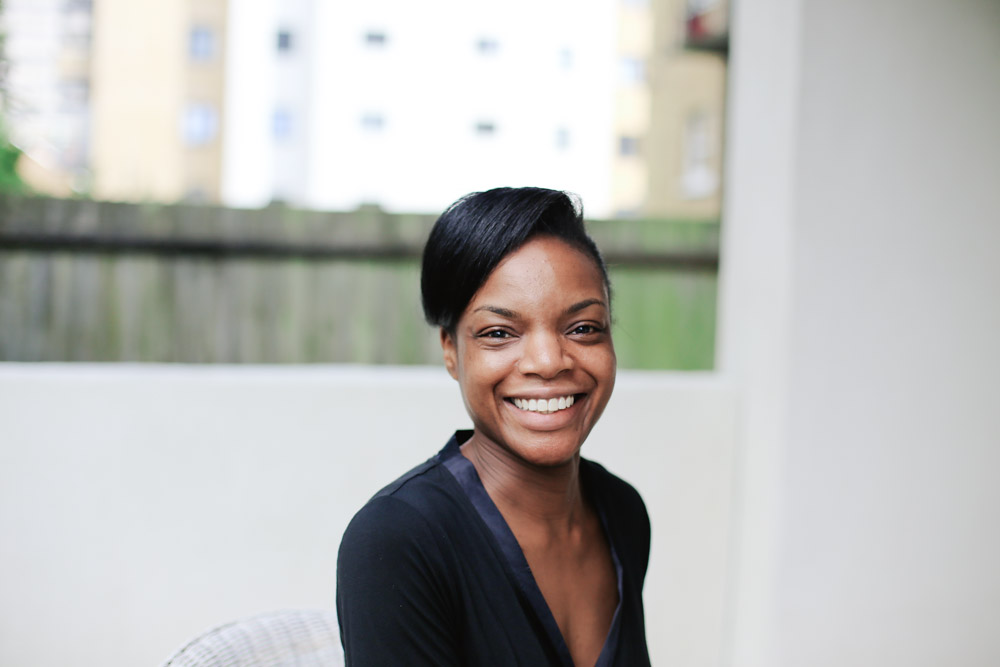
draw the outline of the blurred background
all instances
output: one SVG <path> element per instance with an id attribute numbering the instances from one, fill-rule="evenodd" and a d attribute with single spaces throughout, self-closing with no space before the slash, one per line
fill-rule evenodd
<path id="1" fill-rule="evenodd" d="M 333 608 L 336 550 L 346 521 L 382 484 L 431 455 L 467 420 L 457 388 L 440 366 L 436 335 L 421 322 L 417 284 L 419 249 L 437 213 L 464 192 L 501 185 L 544 185 L 580 193 L 592 231 L 611 263 L 620 369 L 614 397 L 583 451 L 635 485 L 648 503 L 654 536 L 644 596 L 652 663 L 682 667 L 994 667 L 1000 660 L 1000 353 L 1000 3 L 995 0 L 627 0 L 432 3 L 311 1 L 3 0 L 0 248 L 0 665 L 156 665 L 207 628 L 275 609 Z"/>
<path id="2" fill-rule="evenodd" d="M 0 359 L 24 361 L 282 362 L 434 363 L 440 357 L 435 335 L 422 322 L 415 279 L 422 242 L 437 213 L 466 192 L 504 185 L 538 185 L 577 192 L 613 268 L 620 359 L 625 367 L 708 369 L 713 363 L 727 44 L 726 3 L 676 0 L 524 1 L 503 4 L 438 0 L 429 5 L 387 0 L 359 3 L 311 1 L 5 0 L 3 9 L 5 75 L 3 94 L 9 173 L 4 215 L 5 254 L 0 310 L 5 316 Z"/>

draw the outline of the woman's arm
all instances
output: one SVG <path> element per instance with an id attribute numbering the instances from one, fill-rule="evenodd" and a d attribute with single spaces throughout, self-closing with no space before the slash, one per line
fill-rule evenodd
<path id="1" fill-rule="evenodd" d="M 339 552 L 337 572 L 337 610 L 347 666 L 365 667 L 411 665 L 446 666 L 460 664 L 460 645 L 456 636 L 455 607 L 449 592 L 448 569 L 431 525 L 422 515 L 406 503 L 384 495 L 373 499 L 355 516 L 344 535 Z"/>

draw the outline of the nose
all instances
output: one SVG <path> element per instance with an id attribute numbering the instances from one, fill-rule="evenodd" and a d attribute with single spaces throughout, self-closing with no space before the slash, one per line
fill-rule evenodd
<path id="1" fill-rule="evenodd" d="M 556 376 L 563 371 L 571 367 L 573 361 L 564 346 L 565 342 L 557 333 L 545 332 L 547 333 L 535 333 L 524 337 L 522 349 L 522 355 L 517 364 L 518 370 L 523 374 L 532 374 L 548 379 Z"/>

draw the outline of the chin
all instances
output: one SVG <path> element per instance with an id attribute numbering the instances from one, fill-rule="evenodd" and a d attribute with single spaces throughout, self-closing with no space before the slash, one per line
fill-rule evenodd
<path id="1" fill-rule="evenodd" d="M 551 468 L 559 467 L 568 464 L 578 457 L 582 445 L 582 441 L 573 440 L 568 442 L 561 438 L 554 438 L 541 433 L 541 435 L 517 440 L 515 444 L 507 443 L 507 449 L 523 461 L 536 467 Z"/>

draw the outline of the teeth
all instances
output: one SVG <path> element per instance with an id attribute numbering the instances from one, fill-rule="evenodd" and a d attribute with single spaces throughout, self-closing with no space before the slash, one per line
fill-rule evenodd
<path id="1" fill-rule="evenodd" d="M 532 399 L 514 398 L 513 402 L 517 408 L 528 411 L 537 412 L 541 414 L 548 414 L 571 407 L 576 402 L 573 395 L 563 397 L 547 399 Z"/>

